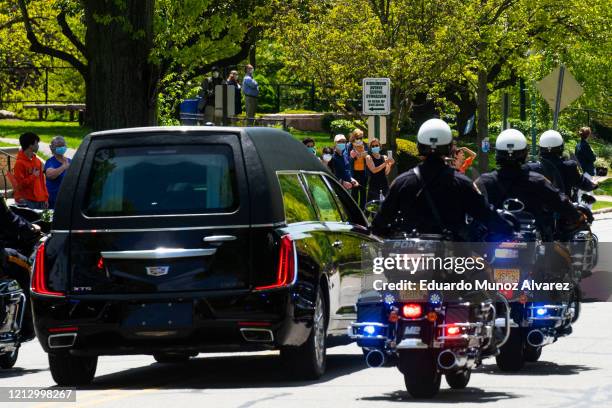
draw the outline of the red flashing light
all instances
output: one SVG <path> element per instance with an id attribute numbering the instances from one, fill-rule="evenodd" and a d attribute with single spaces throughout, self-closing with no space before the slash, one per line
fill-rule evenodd
<path id="1" fill-rule="evenodd" d="M 99 270 L 103 270 L 104 268 L 104 258 L 102 257 L 100 257 L 98 262 L 97 265 L 97 269 Z"/>
<path id="2" fill-rule="evenodd" d="M 60 297 L 64 297 L 66 295 L 61 292 L 52 291 L 48 289 L 46 280 L 45 257 L 45 243 L 42 243 L 38 248 L 36 253 L 33 277 L 31 286 L 32 292 L 39 295 Z"/>
<path id="3" fill-rule="evenodd" d="M 238 326 L 245 327 L 268 327 L 272 325 L 272 323 L 270 322 L 256 321 L 246 321 L 244 322 L 238 322 Z"/>
<path id="4" fill-rule="evenodd" d="M 461 331 L 460 327 L 456 326 L 448 326 L 446 329 L 446 334 L 449 336 L 455 336 L 460 334 L 461 332 Z"/>
<path id="5" fill-rule="evenodd" d="M 257 290 L 262 290 L 278 288 L 286 286 L 292 283 L 295 278 L 295 262 L 294 258 L 295 254 L 294 244 L 289 235 L 286 235 L 281 238 L 276 281 L 273 285 L 260 286 L 255 288 Z"/>
<path id="6" fill-rule="evenodd" d="M 405 318 L 417 318 L 421 316 L 422 314 L 422 308 L 420 304 L 411 303 L 409 304 L 405 304 L 402 309 L 402 313 Z"/>

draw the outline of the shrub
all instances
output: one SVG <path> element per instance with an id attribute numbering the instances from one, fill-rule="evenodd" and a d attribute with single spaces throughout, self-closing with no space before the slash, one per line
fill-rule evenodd
<path id="1" fill-rule="evenodd" d="M 325 132 L 329 132 L 330 133 L 332 132 L 331 128 L 332 124 L 332 122 L 336 120 L 336 114 L 332 113 L 325 113 L 322 118 L 322 127 Z"/>
<path id="2" fill-rule="evenodd" d="M 338 119 L 331 122 L 330 130 L 332 134 L 344 134 L 348 138 L 348 134 L 353 131 L 356 127 L 355 123 L 351 120 L 345 119 Z"/>
<path id="3" fill-rule="evenodd" d="M 605 144 L 600 147 L 597 155 L 601 158 L 604 159 L 609 162 L 612 161 L 612 145 L 608 144 Z"/>
<path id="4" fill-rule="evenodd" d="M 400 138 L 396 139 L 397 148 L 396 157 L 395 157 L 398 173 L 402 173 L 409 170 L 419 164 L 421 160 L 420 160 L 416 143 L 412 141 Z"/>

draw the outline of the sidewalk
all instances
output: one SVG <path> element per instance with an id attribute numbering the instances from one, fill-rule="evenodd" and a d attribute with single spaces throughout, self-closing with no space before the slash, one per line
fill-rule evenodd
<path id="1" fill-rule="evenodd" d="M 54 156 L 49 147 L 49 144 L 41 141 L 39 144 L 39 151 L 43 154 L 48 157 Z M 8 144 L 12 144 L 18 146 L 19 146 L 19 140 L 10 138 L 0 138 L 0 143 Z M 66 153 L 65 156 L 72 159 L 77 150 L 69 148 Z"/>

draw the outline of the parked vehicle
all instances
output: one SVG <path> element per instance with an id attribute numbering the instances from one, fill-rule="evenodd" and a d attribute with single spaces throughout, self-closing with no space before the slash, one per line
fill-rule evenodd
<path id="1" fill-rule="evenodd" d="M 117 130 L 90 134 L 82 142 L 65 177 L 59 195 L 50 236 L 37 250 L 32 289 L 34 317 L 38 339 L 49 356 L 51 374 L 59 385 L 87 384 L 94 378 L 98 356 L 113 354 L 152 354 L 158 362 L 185 361 L 200 352 L 280 349 L 281 359 L 301 378 L 317 378 L 324 373 L 326 361 L 326 335 L 343 334 L 355 315 L 355 301 L 361 290 L 359 274 L 362 244 L 377 240 L 370 233 L 366 219 L 349 195 L 307 149 L 287 133 L 269 128 L 166 127 Z"/>

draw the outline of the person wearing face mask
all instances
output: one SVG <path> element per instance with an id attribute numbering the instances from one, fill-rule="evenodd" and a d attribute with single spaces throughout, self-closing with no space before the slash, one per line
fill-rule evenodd
<path id="1" fill-rule="evenodd" d="M 365 209 L 366 201 L 366 189 L 368 182 L 368 175 L 366 169 L 366 159 L 368 152 L 363 140 L 364 135 L 362 130 L 356 129 L 350 133 L 350 144 L 348 147 L 350 157 L 352 160 L 352 169 L 353 177 L 359 184 L 359 188 L 353 188 L 351 191 L 353 198 L 358 204 L 360 208 Z"/>
<path id="2" fill-rule="evenodd" d="M 346 137 L 341 134 L 337 134 L 334 139 L 335 147 L 331 166 L 336 177 L 346 189 L 351 189 L 359 186 L 359 183 L 353 178 L 352 173 L 351 162 L 347 148 Z"/>
<path id="3" fill-rule="evenodd" d="M 248 64 L 245 68 L 245 75 L 243 81 L 243 92 L 245 96 L 245 107 L 247 119 L 248 123 L 253 123 L 255 119 L 256 110 L 257 106 L 257 100 L 259 93 L 259 87 L 257 81 L 253 77 L 254 69 L 252 65 Z"/>
<path id="4" fill-rule="evenodd" d="M 39 147 L 39 136 L 31 132 L 26 132 L 20 136 L 19 140 L 21 148 L 17 155 L 13 171 L 13 175 L 15 183 L 13 184 L 15 202 L 19 205 L 25 206 L 34 209 L 43 209 L 47 208 L 48 203 L 48 194 L 46 186 L 42 163 L 36 155 Z"/>
<path id="5" fill-rule="evenodd" d="M 393 165 L 395 163 L 393 159 L 380 154 L 381 146 L 378 139 L 372 139 L 369 145 L 370 149 L 370 153 L 366 158 L 366 164 L 370 173 L 368 189 L 367 201 L 378 200 L 388 194 L 389 189 L 389 185 L 387 177 L 390 172 Z"/>
<path id="6" fill-rule="evenodd" d="M 201 84 L 201 89 L 199 95 L 201 99 L 198 104 L 198 108 L 199 112 L 203 113 L 205 122 L 214 122 L 215 118 L 215 90 L 217 85 L 223 85 L 223 80 L 217 67 L 212 67 L 211 76 L 204 79 Z"/>
<path id="7" fill-rule="evenodd" d="M 65 156 L 67 149 L 65 139 L 61 136 L 55 136 L 50 143 L 50 149 L 53 153 L 53 157 L 46 161 L 44 168 L 46 177 L 46 185 L 49 196 L 49 208 L 53 209 L 55 205 L 56 200 L 65 172 L 70 167 L 71 160 Z"/>
<path id="8" fill-rule="evenodd" d="M 330 169 L 331 172 L 335 172 L 332 166 L 332 160 L 334 152 L 334 151 L 335 150 L 330 147 L 324 147 L 322 150 L 321 162 Z"/>
<path id="9" fill-rule="evenodd" d="M 316 150 L 315 143 L 314 139 L 310 138 L 304 138 L 302 141 L 302 142 L 312 154 L 316 156 L 317 152 Z"/>

